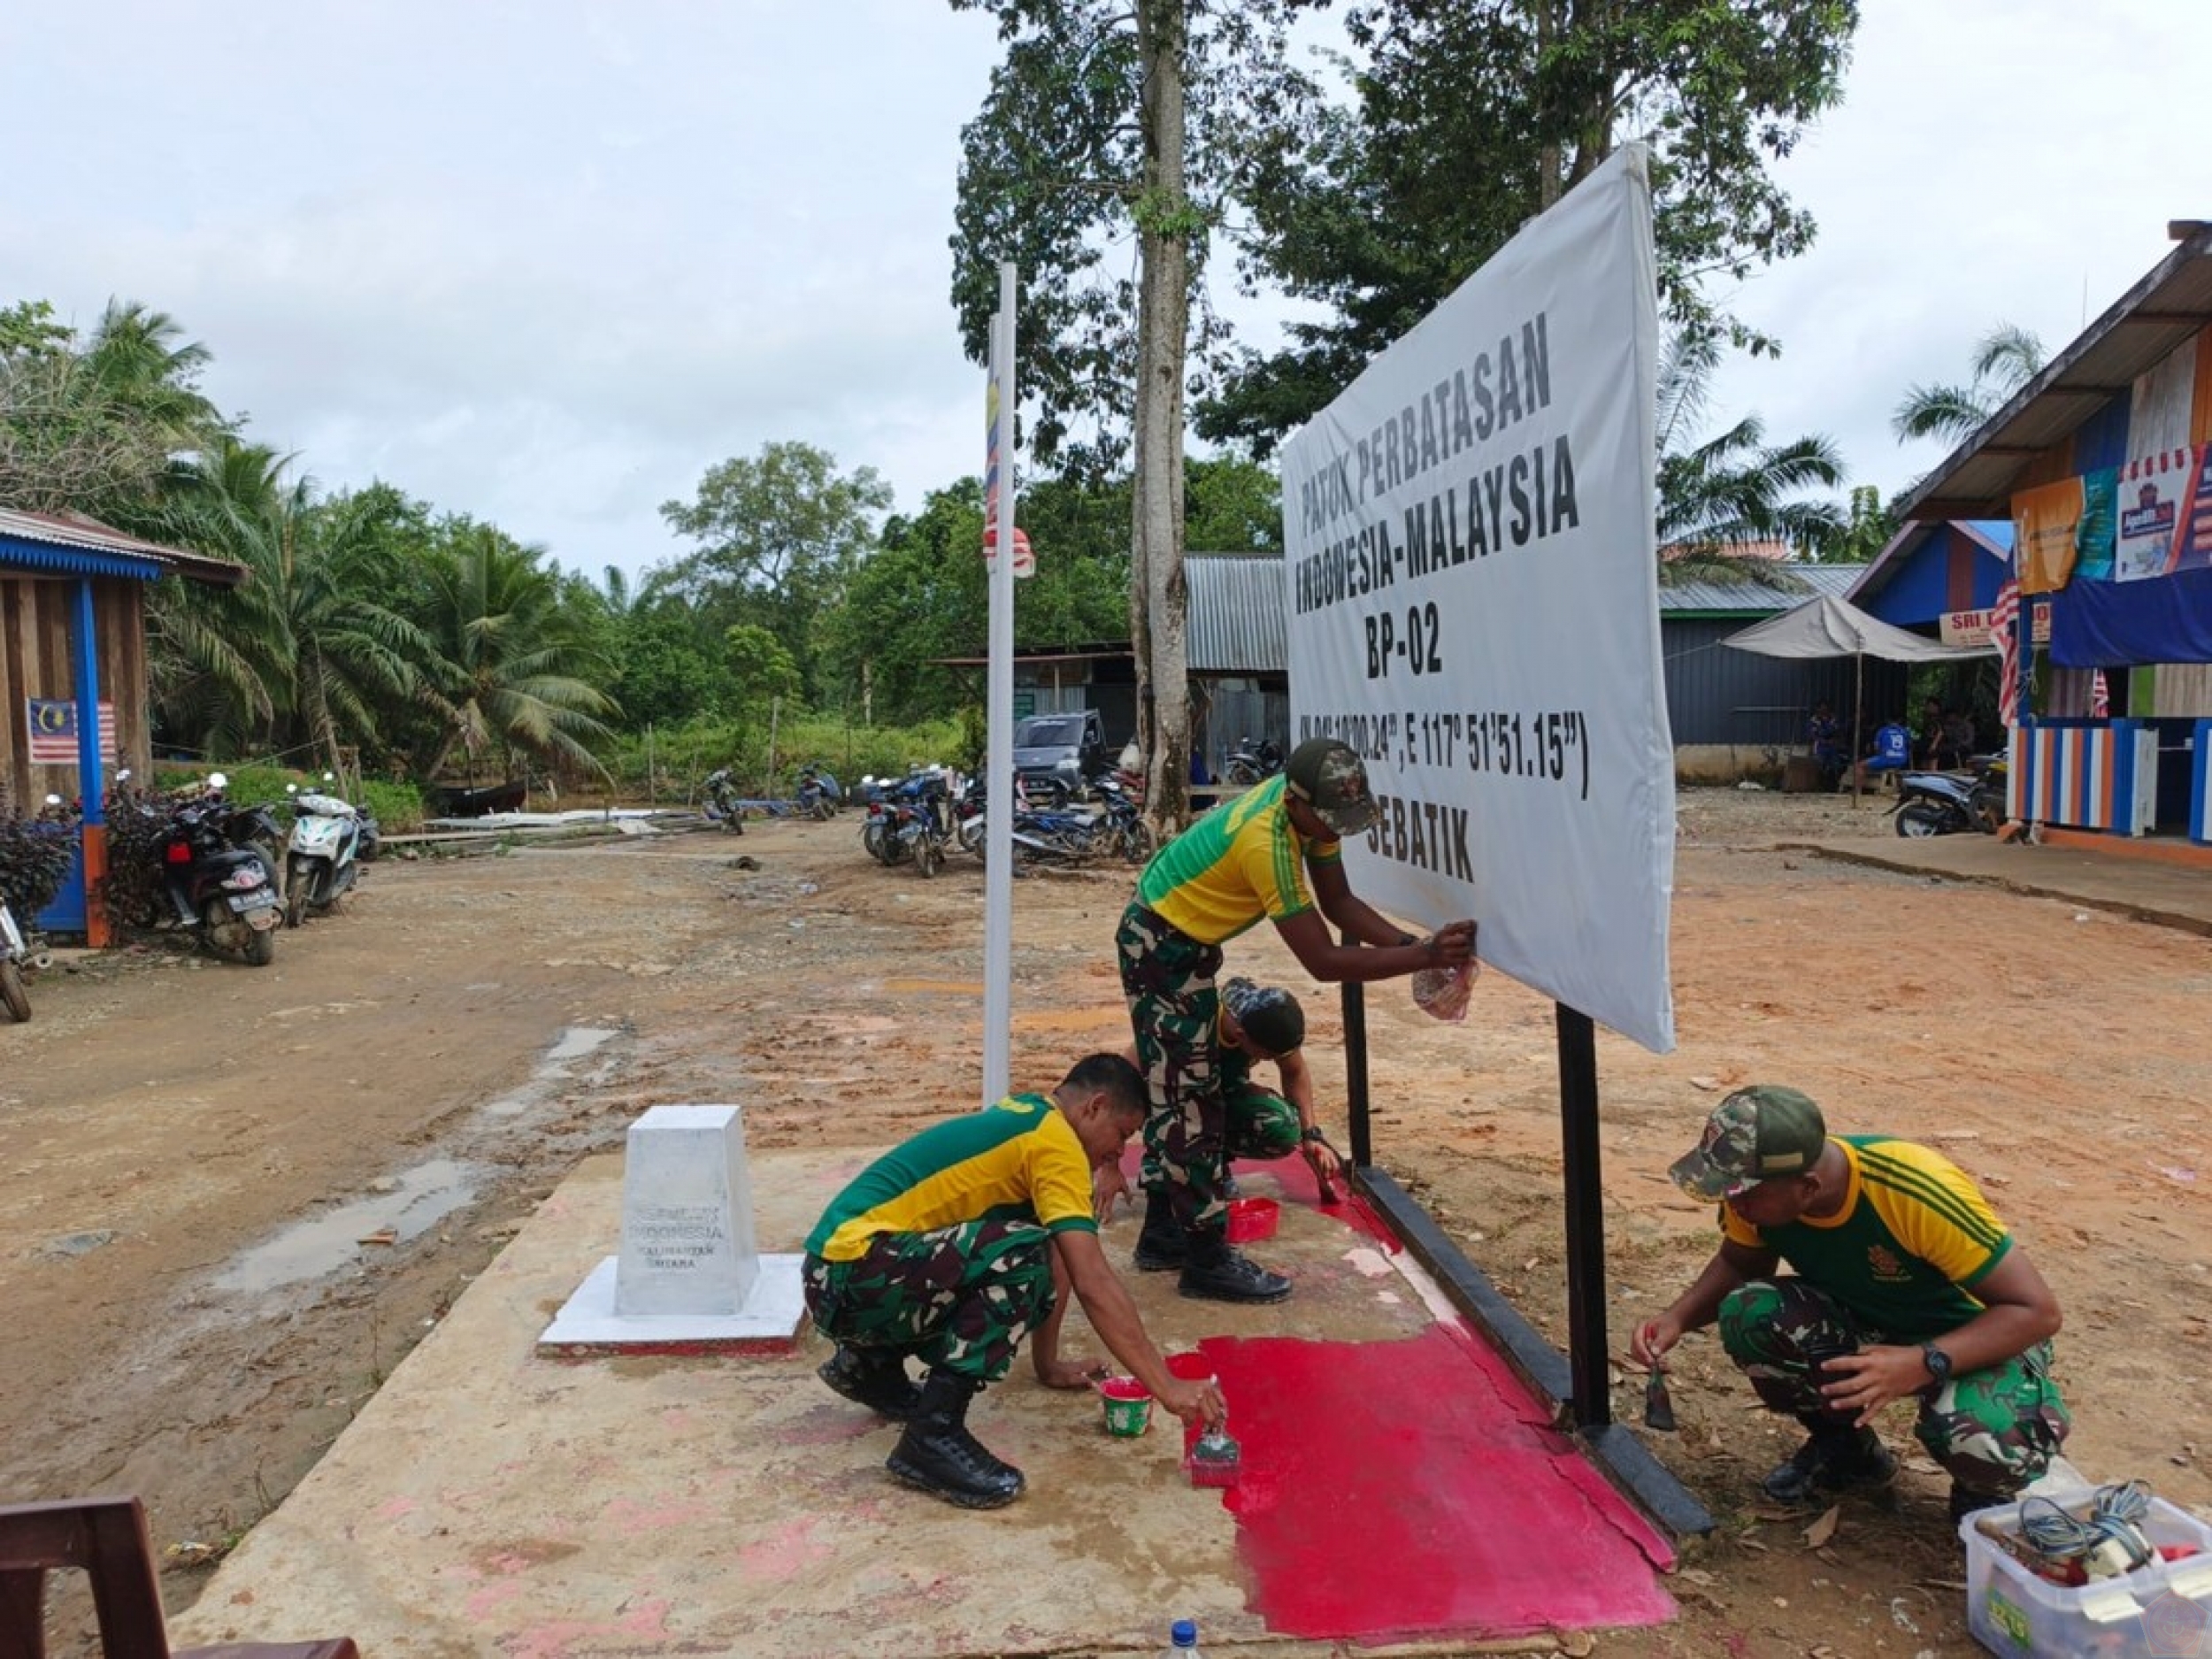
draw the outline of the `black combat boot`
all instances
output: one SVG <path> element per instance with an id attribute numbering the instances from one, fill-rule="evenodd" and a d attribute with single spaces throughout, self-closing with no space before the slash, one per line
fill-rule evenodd
<path id="1" fill-rule="evenodd" d="M 933 1369 L 921 1388 L 918 1414 L 909 1423 L 886 1467 L 902 1482 L 966 1509 L 989 1509 L 1004 1506 L 1020 1494 L 1025 1484 L 1020 1471 L 992 1455 L 967 1430 L 964 1420 L 969 1402 L 983 1386 L 979 1380 Z"/>
<path id="2" fill-rule="evenodd" d="M 1187 1258 L 1187 1233 L 1176 1219 L 1165 1192 L 1148 1194 L 1142 1226 L 1134 1248 L 1133 1263 L 1140 1271 L 1153 1272 L 1181 1270 Z"/>
<path id="3" fill-rule="evenodd" d="M 910 1422 L 920 1409 L 921 1392 L 907 1375 L 902 1357 L 895 1352 L 883 1349 L 860 1349 L 841 1344 L 831 1358 L 818 1368 L 818 1377 L 835 1393 L 895 1422 Z"/>
<path id="4" fill-rule="evenodd" d="M 1885 1486 L 1895 1476 L 1895 1459 L 1871 1428 L 1837 1426 L 1809 1418 L 1809 1437 L 1790 1458 L 1775 1468 L 1761 1484 L 1765 1495 L 1777 1502 L 1793 1505 L 1821 1502 L 1847 1492 Z"/>
<path id="5" fill-rule="evenodd" d="M 1241 1303 L 1273 1303 L 1287 1298 L 1294 1289 L 1288 1279 L 1260 1267 L 1228 1244 L 1222 1233 L 1187 1233 L 1187 1256 L 1179 1283 L 1179 1293 L 1186 1297 Z"/>

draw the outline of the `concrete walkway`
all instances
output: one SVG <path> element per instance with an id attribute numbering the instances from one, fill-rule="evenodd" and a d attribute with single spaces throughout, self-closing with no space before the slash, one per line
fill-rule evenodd
<path id="1" fill-rule="evenodd" d="M 2014 892 L 2123 914 L 2139 920 L 2212 936 L 2212 849 L 2167 841 L 2157 841 L 2069 833 L 2034 845 L 1979 834 L 1916 838 L 1881 835 L 1784 843 L 1785 850 L 1801 850 L 1910 873 L 1999 886 Z"/>
<path id="2" fill-rule="evenodd" d="M 1141 1439 L 1108 1438 L 1098 1400 L 1035 1385 L 1025 1356 L 971 1413 L 979 1437 L 1027 1473 L 1028 1493 L 1003 1511 L 964 1513 L 895 1485 L 881 1467 L 897 1430 L 830 1394 L 813 1375 L 828 1346 L 810 1333 L 787 1358 L 547 1358 L 535 1347 L 553 1313 L 619 1236 L 620 1157 L 583 1164 L 399 1368 L 303 1482 L 247 1537 L 173 1629 L 178 1643 L 351 1634 L 368 1655 L 743 1655 L 774 1659 L 844 1655 L 1156 1655 L 1174 1618 L 1196 1618 L 1207 1653 L 1339 1654 L 1344 1634 L 1375 1655 L 1505 1650 L 1588 1652 L 1572 1626 L 1651 1623 L 1673 1616 L 1661 1577 L 1673 1553 L 1557 1434 L 1420 1271 L 1348 1216 L 1318 1209 L 1297 1161 L 1242 1171 L 1245 1192 L 1284 1199 L 1280 1233 L 1256 1252 L 1297 1278 L 1290 1302 L 1253 1310 L 1180 1300 L 1170 1274 L 1125 1277 L 1154 1336 L 1171 1352 L 1203 1348 L 1245 1439 L 1245 1479 L 1233 1494 L 1192 1487 L 1180 1465 L 1181 1426 L 1163 1412 Z M 866 1154 L 774 1151 L 750 1160 L 760 1248 L 788 1251 Z M 1337 1380 L 1338 1398 L 1268 1397 L 1277 1371 Z M 1137 1225 L 1124 1216 L 1107 1231 L 1110 1255 L 1125 1268 Z M 1079 1312 L 1069 1317 L 1068 1351 L 1103 1356 Z"/>

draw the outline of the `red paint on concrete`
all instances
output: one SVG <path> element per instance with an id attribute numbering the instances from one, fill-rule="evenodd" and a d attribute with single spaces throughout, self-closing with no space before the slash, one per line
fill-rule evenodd
<path id="1" fill-rule="evenodd" d="M 1676 1611 L 1657 1575 L 1674 1563 L 1671 1548 L 1591 1467 L 1504 1364 L 1463 1325 L 1437 1325 L 1417 1338 L 1390 1343 L 1315 1342 L 1286 1338 L 1210 1339 L 1201 1345 L 1230 1405 L 1229 1429 L 1241 1445 L 1240 1480 L 1223 1498 L 1237 1519 L 1239 1552 L 1251 1579 L 1251 1603 L 1272 1632 L 1308 1640 L 1386 1640 L 1428 1636 L 1507 1637 L 1538 1630 L 1646 1625 L 1670 1620 Z"/>
<path id="2" fill-rule="evenodd" d="M 1300 1155 L 1272 1161 L 1239 1161 L 1232 1171 L 1268 1176 L 1280 1188 L 1282 1202 L 1301 1204 L 1337 1220 L 1392 1256 L 1401 1253 L 1404 1246 L 1364 1198 L 1353 1192 L 1348 1180 L 1340 1179 L 1336 1184 L 1338 1197 L 1334 1203 L 1322 1203 L 1312 1167 Z M 1133 1141 L 1125 1148 L 1119 1166 L 1131 1191 L 1133 1208 L 1141 1208 L 1142 1195 L 1139 1182 L 1143 1150 L 1141 1141 Z"/>

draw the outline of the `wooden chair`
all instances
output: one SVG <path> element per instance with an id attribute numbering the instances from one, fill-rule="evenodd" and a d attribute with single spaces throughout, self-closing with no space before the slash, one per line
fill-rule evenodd
<path id="1" fill-rule="evenodd" d="M 230 1644 L 173 1650 L 168 1644 L 149 1528 L 142 1506 L 134 1495 L 0 1506 L 0 1659 L 46 1659 L 43 1616 L 45 1575 L 53 1569 L 78 1568 L 90 1579 L 103 1653 L 110 1659 L 359 1659 L 350 1638 L 295 1643 Z"/>

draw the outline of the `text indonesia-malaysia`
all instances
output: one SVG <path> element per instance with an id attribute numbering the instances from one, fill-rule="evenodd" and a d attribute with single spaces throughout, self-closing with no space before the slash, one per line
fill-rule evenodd
<path id="1" fill-rule="evenodd" d="M 1540 312 L 1438 381 L 1432 389 L 1343 451 L 1328 454 L 1298 490 L 1302 528 L 1309 539 L 1342 533 L 1296 563 L 1293 586 L 1294 612 L 1302 615 L 1579 526 L 1572 444 L 1564 433 L 1488 461 L 1404 508 L 1395 534 L 1386 518 L 1347 524 L 1369 500 L 1390 494 L 1480 447 L 1552 404 L 1547 313 Z"/>

